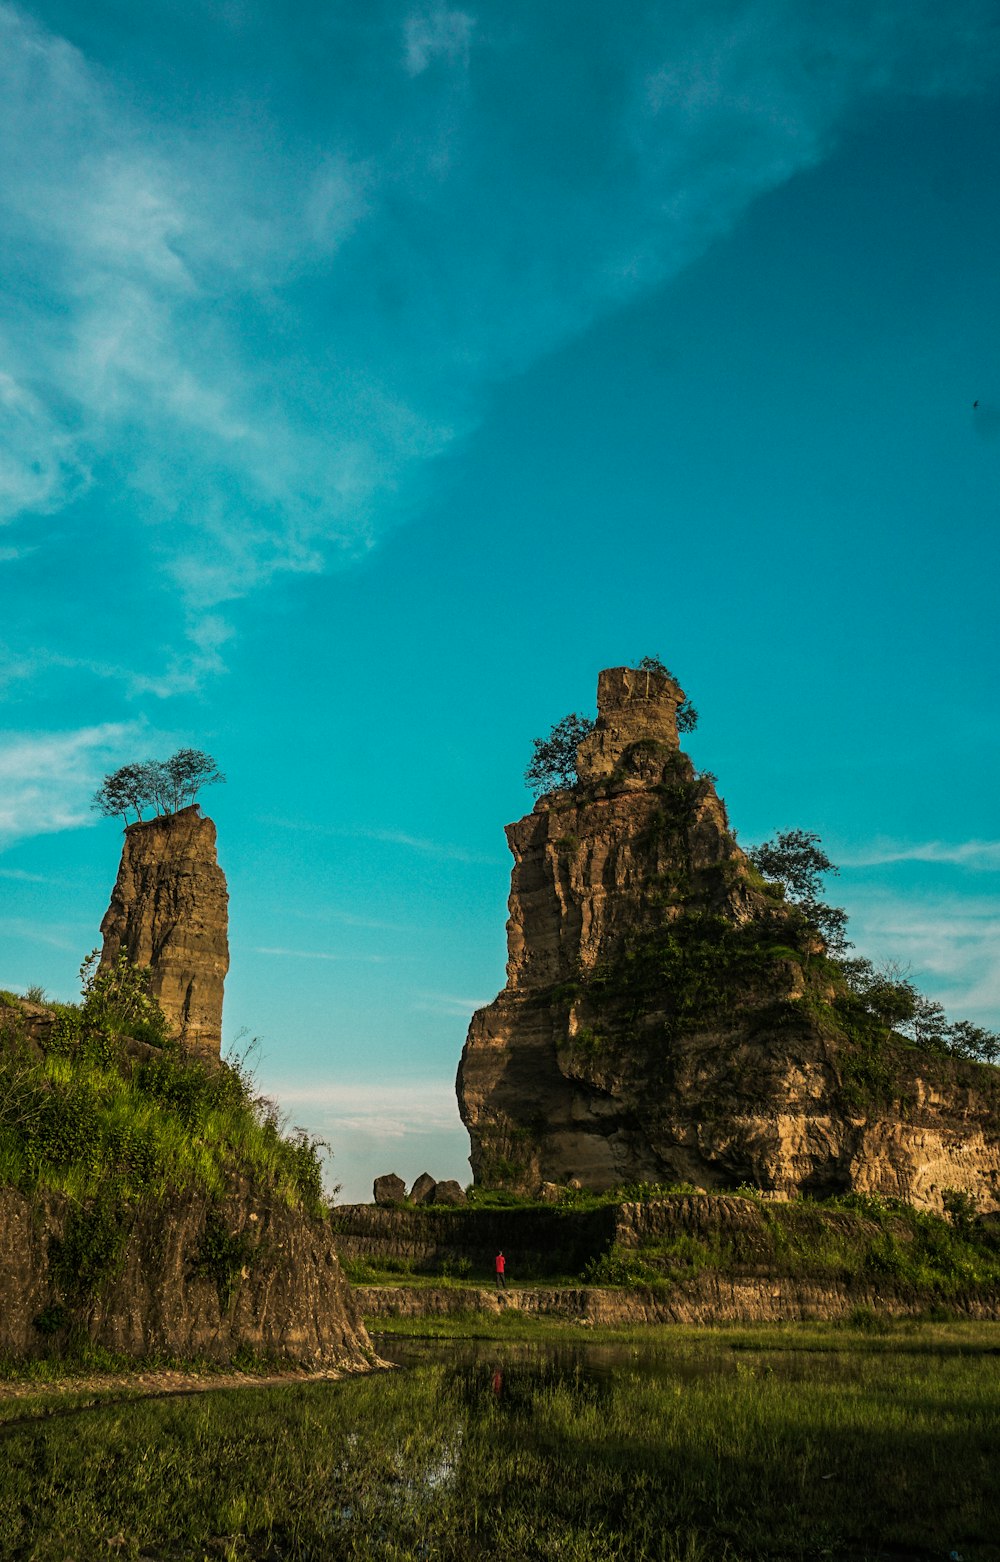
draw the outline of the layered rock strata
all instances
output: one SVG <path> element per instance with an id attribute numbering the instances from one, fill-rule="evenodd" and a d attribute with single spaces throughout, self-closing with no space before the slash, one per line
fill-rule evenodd
<path id="1" fill-rule="evenodd" d="M 215 824 L 195 804 L 178 812 L 131 825 L 126 829 L 121 861 L 109 908 L 102 922 L 102 966 L 113 964 L 122 950 L 133 964 L 151 968 L 151 988 L 178 1039 L 193 1052 L 216 1058 L 220 1053 L 224 980 L 228 970 L 228 895 L 225 877 L 217 861 Z"/>
<path id="2" fill-rule="evenodd" d="M 0 1352 L 22 1357 L 47 1355 L 81 1333 L 105 1349 L 141 1358 L 161 1354 L 228 1361 L 243 1348 L 298 1364 L 359 1370 L 368 1366 L 373 1353 L 352 1291 L 341 1270 L 328 1223 L 288 1207 L 276 1195 L 234 1188 L 220 1203 L 190 1192 L 150 1204 L 135 1217 L 122 1210 L 122 1253 L 103 1281 L 84 1297 L 67 1294 L 73 1280 L 60 1273 L 70 1222 L 87 1222 L 87 1211 L 60 1194 L 25 1193 L 5 1186 L 0 1189 Z"/>
<path id="3" fill-rule="evenodd" d="M 578 785 L 540 797 L 532 813 L 506 829 L 514 861 L 509 904 L 507 988 L 473 1017 L 458 1073 L 459 1108 L 472 1140 L 471 1162 L 477 1184 L 537 1192 L 545 1181 L 602 1189 L 638 1181 L 693 1184 L 718 1191 L 745 1183 L 784 1194 L 856 1191 L 889 1195 L 938 1209 L 947 1190 L 968 1192 L 984 1211 L 1000 1207 L 1000 1070 L 919 1050 L 863 1013 L 813 929 L 754 871 L 737 845 L 711 775 L 699 775 L 680 749 L 676 716 L 685 694 L 669 675 L 617 667 L 599 675 L 597 726 L 578 748 Z"/>

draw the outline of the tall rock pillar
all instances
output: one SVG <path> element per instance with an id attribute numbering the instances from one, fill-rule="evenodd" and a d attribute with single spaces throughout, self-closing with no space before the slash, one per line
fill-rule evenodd
<path id="1" fill-rule="evenodd" d="M 123 950 L 131 962 L 151 968 L 151 988 L 176 1036 L 187 1047 L 208 1057 L 220 1056 L 224 980 L 229 967 L 228 930 L 228 895 L 225 877 L 217 861 L 215 824 L 194 804 L 178 812 L 130 825 L 126 830 L 120 866 L 110 905 L 100 927 L 103 938 L 102 966 L 110 965 Z"/>

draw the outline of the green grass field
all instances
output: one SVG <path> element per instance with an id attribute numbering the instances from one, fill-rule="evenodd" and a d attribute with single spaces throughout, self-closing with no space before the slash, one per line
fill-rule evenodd
<path id="1" fill-rule="evenodd" d="M 90 1558 L 371 1559 L 559 1558 L 574 1562 L 739 1562 L 751 1559 L 963 1558 L 967 1562 L 1000 1559 L 1000 1500 L 995 1468 L 1000 1399 L 1000 1327 L 913 1323 L 880 1331 L 826 1325 L 765 1329 L 613 1331 L 626 1338 L 613 1371 L 589 1372 L 585 1354 L 561 1355 L 534 1329 L 528 1354 L 505 1337 L 482 1342 L 472 1358 L 455 1338 L 451 1360 L 341 1383 L 224 1390 L 188 1397 L 120 1401 L 55 1415 L 50 1388 L 18 1406 L 19 1418 L 37 1409 L 40 1419 L 0 1424 L 0 1556 L 42 1562 L 90 1562 Z M 563 1340 L 580 1345 L 581 1330 L 562 1324 Z"/>

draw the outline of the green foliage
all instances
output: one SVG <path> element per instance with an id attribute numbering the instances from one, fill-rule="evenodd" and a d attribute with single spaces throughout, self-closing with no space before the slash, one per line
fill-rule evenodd
<path id="1" fill-rule="evenodd" d="M 169 1038 L 168 1023 L 158 1003 L 149 992 L 150 968 L 133 965 L 123 950 L 112 964 L 102 967 L 100 951 L 95 949 L 86 958 L 80 968 L 83 1002 L 77 1011 L 64 1007 L 55 1033 L 68 1046 L 95 1031 L 109 1041 L 126 1036 L 161 1047 Z"/>
<path id="2" fill-rule="evenodd" d="M 50 1415 L 52 1396 L 21 1402 L 5 1437 L 0 1492 L 0 1555 L 42 1562 L 109 1556 L 353 1562 L 474 1562 L 486 1558 L 571 1562 L 761 1562 L 767 1559 L 946 1557 L 956 1549 L 967 1562 L 993 1562 L 1000 1519 L 995 1463 L 998 1362 L 990 1335 L 958 1327 L 901 1328 L 877 1336 L 863 1325 L 853 1330 L 664 1331 L 590 1354 L 577 1329 L 569 1357 L 501 1342 L 477 1360 L 450 1345 L 410 1371 L 376 1374 L 337 1385 L 305 1383 L 92 1405 L 85 1418 Z"/>
<path id="3" fill-rule="evenodd" d="M 615 1244 L 604 1253 L 590 1260 L 584 1269 L 583 1278 L 587 1283 L 597 1285 L 628 1286 L 647 1285 L 662 1278 L 634 1250 Z"/>
<path id="4" fill-rule="evenodd" d="M 244 1178 L 276 1192 L 291 1205 L 323 1212 L 321 1142 L 301 1132 L 286 1135 L 275 1107 L 254 1092 L 252 1076 L 241 1061 L 211 1065 L 168 1048 L 145 1059 L 128 1059 L 115 1038 L 96 1030 L 76 1043 L 63 1043 L 41 1058 L 0 1047 L 0 1183 L 63 1192 L 82 1203 L 106 1195 L 126 1207 L 191 1187 L 219 1196 L 234 1178 Z"/>
<path id="5" fill-rule="evenodd" d="M 196 1256 L 192 1268 L 192 1273 L 210 1277 L 216 1284 L 221 1312 L 225 1315 L 230 1310 L 239 1279 L 246 1277 L 261 1257 L 261 1243 L 248 1232 L 229 1232 L 217 1210 L 210 1210 L 207 1216 Z"/>
<path id="6" fill-rule="evenodd" d="M 226 781 L 213 758 L 204 752 L 191 748 L 182 748 L 165 761 L 152 760 L 128 764 L 105 776 L 92 801 L 92 807 L 106 817 L 121 815 L 127 825 L 129 810 L 134 811 L 137 821 L 142 819 L 144 809 L 152 807 L 157 815 L 173 813 L 190 804 L 203 787 Z"/>
<path id="7" fill-rule="evenodd" d="M 751 864 L 764 878 L 781 884 L 789 901 L 798 907 L 808 924 L 817 929 L 831 953 L 840 954 L 851 946 L 846 937 L 847 915 L 841 908 L 832 907 L 822 899 L 824 877 L 829 874 L 837 875 L 839 871 L 822 849 L 819 836 L 813 832 L 793 830 L 779 833 L 774 839 L 760 844 L 748 852 Z"/>
<path id="8" fill-rule="evenodd" d="M 688 912 L 646 935 L 627 940 L 617 957 L 596 968 L 589 995 L 599 1008 L 612 1004 L 633 1021 L 651 1009 L 664 1009 L 672 1027 L 709 1021 L 722 1013 L 731 1014 L 735 1004 L 745 1004 L 767 989 L 777 963 L 802 958 L 800 951 L 777 938 L 789 938 L 789 928 L 763 930 L 756 924 L 736 924 L 724 917 L 705 912 Z"/>
<path id="9" fill-rule="evenodd" d="M 89 1206 L 71 1206 L 68 1212 L 62 1237 L 51 1242 L 49 1259 L 51 1280 L 63 1302 L 78 1303 L 94 1295 L 103 1282 L 115 1275 L 119 1270 L 134 1223 L 134 1216 L 129 1206 L 116 1198 L 113 1186 L 106 1186 Z"/>
<path id="10" fill-rule="evenodd" d="M 573 786 L 576 782 L 577 747 L 594 728 L 594 720 L 576 713 L 571 713 L 555 724 L 547 736 L 533 740 L 533 752 L 524 776 L 526 785 L 538 796 L 555 789 Z"/>

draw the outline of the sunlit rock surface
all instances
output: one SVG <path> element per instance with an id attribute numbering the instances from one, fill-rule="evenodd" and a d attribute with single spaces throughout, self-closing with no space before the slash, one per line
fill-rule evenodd
<path id="1" fill-rule="evenodd" d="M 684 1182 L 719 1191 L 746 1183 L 782 1194 L 869 1191 L 940 1209 L 945 1190 L 968 1191 L 985 1211 L 1000 1206 L 1000 1069 L 919 1051 L 891 1033 L 861 1035 L 854 1026 L 846 986 L 817 938 L 754 871 L 735 842 L 712 776 L 698 774 L 679 746 L 676 715 L 684 693 L 668 675 L 616 667 L 600 674 L 598 724 L 579 747 L 577 787 L 548 794 L 506 832 L 514 859 L 509 904 L 507 986 L 493 1003 L 473 1016 L 456 1085 L 477 1184 L 536 1192 L 545 1181 L 601 1189 L 633 1182 Z"/>

